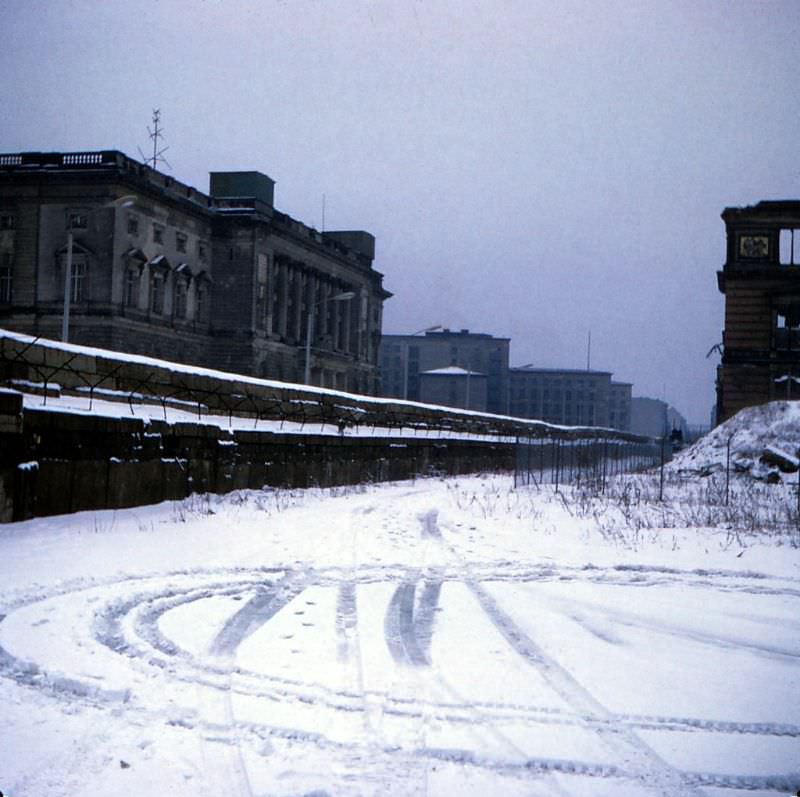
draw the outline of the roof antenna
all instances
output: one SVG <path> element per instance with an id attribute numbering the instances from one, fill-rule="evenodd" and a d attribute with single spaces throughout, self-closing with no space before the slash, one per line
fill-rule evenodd
<path id="1" fill-rule="evenodd" d="M 153 109 L 153 130 L 151 131 L 150 127 L 147 128 L 149 136 L 153 143 L 153 152 L 152 157 L 146 157 L 140 146 L 138 149 L 144 164 L 155 170 L 158 166 L 158 164 L 163 162 L 168 168 L 172 168 L 168 161 L 163 157 L 163 153 L 167 151 L 169 147 L 165 147 L 159 148 L 159 139 L 163 138 L 163 128 L 160 127 L 160 109 Z"/>
<path id="2" fill-rule="evenodd" d="M 587 352 L 587 366 L 586 370 L 589 371 L 591 370 L 591 330 L 588 331 Z"/>

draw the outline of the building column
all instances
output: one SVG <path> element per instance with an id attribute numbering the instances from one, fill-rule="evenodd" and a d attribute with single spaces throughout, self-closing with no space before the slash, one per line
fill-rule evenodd
<path id="1" fill-rule="evenodd" d="M 284 338 L 288 337 L 287 319 L 288 301 L 288 267 L 286 262 L 282 259 L 279 267 L 278 300 L 278 334 Z"/>
<path id="2" fill-rule="evenodd" d="M 294 313 L 292 335 L 296 341 L 303 341 L 304 336 L 304 332 L 302 328 L 302 304 L 303 294 L 304 272 L 300 267 L 293 267 L 294 275 L 294 283 L 293 287 L 294 291 L 293 299 Z"/>

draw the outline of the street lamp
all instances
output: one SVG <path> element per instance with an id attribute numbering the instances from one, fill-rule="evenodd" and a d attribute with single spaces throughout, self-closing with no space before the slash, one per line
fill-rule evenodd
<path id="1" fill-rule="evenodd" d="M 409 365 L 409 353 L 407 340 L 402 342 L 404 371 L 403 378 L 403 399 L 408 400 L 408 387 Z M 416 331 L 409 336 L 416 336 L 424 333 L 433 332 L 441 329 L 442 325 L 435 325 Z"/>
<path id="2" fill-rule="evenodd" d="M 73 253 L 73 233 L 71 225 L 68 230 L 67 241 L 67 249 L 65 269 L 65 275 L 63 311 L 61 339 L 66 344 L 69 340 L 70 307 L 71 295 L 72 267 Z M 91 213 L 107 208 L 128 207 L 134 204 L 136 197 L 132 195 L 126 195 L 89 211 Z"/>
<path id="3" fill-rule="evenodd" d="M 348 301 L 354 298 L 356 294 L 352 291 L 346 291 L 321 300 L 311 305 L 308 312 L 306 332 L 305 357 L 305 363 L 304 384 L 310 385 L 311 359 L 311 345 L 315 312 L 317 308 L 329 302 L 341 302 Z"/>

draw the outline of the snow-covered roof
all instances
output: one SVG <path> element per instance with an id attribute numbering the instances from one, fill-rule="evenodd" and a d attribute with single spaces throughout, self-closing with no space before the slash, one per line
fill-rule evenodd
<path id="1" fill-rule="evenodd" d="M 472 376 L 485 377 L 486 374 L 474 371 L 467 370 L 457 366 L 450 366 L 442 368 L 434 369 L 421 372 L 421 374 L 426 375 L 459 376 L 464 376 L 468 375 Z"/>
<path id="2" fill-rule="evenodd" d="M 159 254 L 154 257 L 150 260 L 148 265 L 152 267 L 156 267 L 169 268 L 170 266 L 169 260 L 163 254 Z"/>
<path id="3" fill-rule="evenodd" d="M 138 247 L 133 247 L 126 251 L 125 255 L 130 258 L 137 259 L 146 263 L 147 257 L 142 250 Z"/>

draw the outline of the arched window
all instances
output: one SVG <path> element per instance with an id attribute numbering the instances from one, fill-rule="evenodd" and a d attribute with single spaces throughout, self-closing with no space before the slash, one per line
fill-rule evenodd
<path id="1" fill-rule="evenodd" d="M 140 268 L 136 266 L 127 268 L 125 273 L 124 294 L 124 305 L 128 308 L 137 308 L 139 303 L 140 279 Z"/>
<path id="2" fill-rule="evenodd" d="M 176 278 L 174 286 L 173 309 L 175 318 L 182 320 L 187 319 L 188 278 L 180 276 Z"/>
<path id="3" fill-rule="evenodd" d="M 161 270 L 153 272 L 151 276 L 150 293 L 150 312 L 156 315 L 162 315 L 164 311 L 165 281 L 165 275 Z"/>

